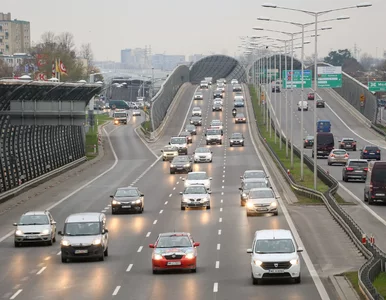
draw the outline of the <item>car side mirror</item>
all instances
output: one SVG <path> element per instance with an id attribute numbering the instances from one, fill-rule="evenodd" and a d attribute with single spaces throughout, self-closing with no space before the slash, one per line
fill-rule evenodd
<path id="1" fill-rule="evenodd" d="M 240 176 L 240 179 L 243 179 L 243 176 Z"/>
<path id="2" fill-rule="evenodd" d="M 63 232 L 62 231 L 58 231 L 57 234 L 61 236 L 63 236 Z"/>
<path id="3" fill-rule="evenodd" d="M 299 247 L 297 250 L 297 252 L 303 252 L 303 248 Z"/>
<path id="4" fill-rule="evenodd" d="M 13 226 L 18 226 L 18 223 L 13 223 Z"/>
<path id="5" fill-rule="evenodd" d="M 338 140 L 338 142 L 341 142 L 341 140 Z"/>
<path id="6" fill-rule="evenodd" d="M 252 249 L 247 249 L 247 253 L 252 254 L 253 253 Z"/>
<path id="7" fill-rule="evenodd" d="M 242 188 L 240 186 L 239 190 L 242 191 Z"/>
<path id="8" fill-rule="evenodd" d="M 110 195 L 110 198 L 114 198 L 114 195 Z"/>
<path id="9" fill-rule="evenodd" d="M 142 193 L 139 195 L 142 197 L 144 197 L 144 194 Z"/>
<path id="10" fill-rule="evenodd" d="M 180 195 L 183 195 L 183 192 L 179 192 Z"/>
<path id="11" fill-rule="evenodd" d="M 194 242 L 193 245 L 193 247 L 197 247 L 201 245 L 200 244 L 199 242 Z"/>
<path id="12" fill-rule="evenodd" d="M 162 149 L 161 152 L 164 152 Z"/>
<path id="13" fill-rule="evenodd" d="M 154 244 L 149 244 L 149 248 L 155 248 Z"/>
<path id="14" fill-rule="evenodd" d="M 211 154 L 213 154 L 213 151 L 211 151 Z"/>
<path id="15" fill-rule="evenodd" d="M 270 176 L 266 176 L 267 179 L 271 177 Z"/>
<path id="16" fill-rule="evenodd" d="M 52 225 L 56 225 L 58 223 L 56 221 L 52 221 L 51 224 Z"/>
<path id="17" fill-rule="evenodd" d="M 209 190 L 206 192 L 209 194 L 213 193 Z"/>
<path id="18" fill-rule="evenodd" d="M 169 142 L 168 144 L 170 145 L 172 143 Z"/>
<path id="19" fill-rule="evenodd" d="M 205 135 L 206 136 L 207 136 L 206 132 Z"/>
<path id="20" fill-rule="evenodd" d="M 182 178 L 182 181 L 185 181 L 185 178 Z"/>
<path id="21" fill-rule="evenodd" d="M 109 232 L 108 229 L 103 229 L 102 233 L 104 234 Z"/>
<path id="22" fill-rule="evenodd" d="M 195 151 L 192 153 L 195 154 Z"/>
<path id="23" fill-rule="evenodd" d="M 212 177 L 209 177 L 209 180 L 212 180 Z"/>

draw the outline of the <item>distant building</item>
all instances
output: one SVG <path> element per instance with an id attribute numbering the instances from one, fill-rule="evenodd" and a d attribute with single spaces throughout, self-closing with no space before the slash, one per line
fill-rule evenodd
<path id="1" fill-rule="evenodd" d="M 142 69 L 150 68 L 151 60 L 151 46 L 145 46 L 145 48 L 143 48 L 125 49 L 121 50 L 121 63 L 127 67 L 129 68 Z"/>
<path id="2" fill-rule="evenodd" d="M 152 57 L 152 67 L 156 69 L 167 70 L 172 70 L 177 66 L 181 64 L 185 64 L 186 63 L 185 59 L 185 55 L 174 55 L 158 54 L 154 54 Z"/>
<path id="3" fill-rule="evenodd" d="M 0 13 L 0 54 L 11 55 L 15 53 L 27 53 L 31 47 L 31 43 L 30 22 L 26 21 L 17 20 L 17 19 L 11 20 L 11 13 L 3 14 L 5 13 Z"/>
<path id="4" fill-rule="evenodd" d="M 121 63 L 126 64 L 130 64 L 132 61 L 132 53 L 131 49 L 125 49 L 121 50 Z"/>
<path id="5" fill-rule="evenodd" d="M 192 54 L 194 55 L 190 55 L 189 58 L 189 62 L 193 62 L 193 63 L 199 60 L 204 57 L 205 57 L 204 55 L 200 54 Z"/>

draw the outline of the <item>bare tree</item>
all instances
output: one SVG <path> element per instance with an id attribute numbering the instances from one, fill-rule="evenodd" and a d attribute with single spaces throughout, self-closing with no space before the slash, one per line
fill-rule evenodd
<path id="1" fill-rule="evenodd" d="M 372 54 L 365 53 L 361 56 L 360 61 L 360 62 L 365 69 L 368 70 L 374 65 L 375 61 L 375 59 L 370 55 Z"/>
<path id="2" fill-rule="evenodd" d="M 57 43 L 60 50 L 64 50 L 65 51 L 70 52 L 74 51 L 75 47 L 74 36 L 72 33 L 68 32 L 63 32 L 56 37 L 56 43 Z"/>
<path id="3" fill-rule="evenodd" d="M 55 33 L 54 33 L 50 31 L 46 31 L 48 32 L 44 32 L 41 36 L 41 43 L 46 44 L 54 44 L 56 39 Z"/>
<path id="4" fill-rule="evenodd" d="M 6 62 L 2 59 L 0 59 L 0 78 L 7 77 L 11 77 L 12 75 L 12 68 L 8 66 Z"/>
<path id="5" fill-rule="evenodd" d="M 90 73 L 93 66 L 93 60 L 94 60 L 92 48 L 90 43 L 86 43 L 88 44 L 82 44 L 81 46 L 80 53 L 80 57 L 87 60 L 87 71 L 88 75 Z"/>

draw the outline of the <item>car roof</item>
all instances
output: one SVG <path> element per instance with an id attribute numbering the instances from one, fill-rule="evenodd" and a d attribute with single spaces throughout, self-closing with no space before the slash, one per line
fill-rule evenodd
<path id="1" fill-rule="evenodd" d="M 235 134 L 240 135 L 244 135 L 240 132 L 233 132 L 232 135 L 237 135 Z"/>
<path id="2" fill-rule="evenodd" d="M 260 187 L 258 188 L 254 188 L 250 190 L 253 191 L 271 191 L 273 194 L 273 190 L 271 188 L 267 187 Z"/>
<path id="3" fill-rule="evenodd" d="M 206 172 L 204 171 L 199 171 L 195 172 L 189 172 L 188 175 L 191 174 L 198 174 L 196 173 L 201 174 L 206 174 Z"/>
<path id="4" fill-rule="evenodd" d="M 161 233 L 160 232 L 159 237 L 181 236 L 189 236 L 190 238 L 191 234 L 187 232 L 169 232 L 167 233 Z"/>
<path id="5" fill-rule="evenodd" d="M 197 146 L 196 151 L 199 149 L 204 149 L 208 151 L 209 153 L 211 150 L 211 149 L 204 147 L 198 147 Z"/>
<path id="6" fill-rule="evenodd" d="M 378 146 L 374 145 L 365 145 L 364 148 L 369 147 L 380 148 Z"/>
<path id="7" fill-rule="evenodd" d="M 243 173 L 246 174 L 244 173 L 257 172 L 265 173 L 265 171 L 263 170 L 247 170 Z"/>
<path id="8" fill-rule="evenodd" d="M 342 140 L 354 140 L 354 138 L 350 138 L 352 137 L 348 138 L 342 138 Z"/>
<path id="9" fill-rule="evenodd" d="M 314 136 L 309 135 L 307 136 L 305 137 L 307 138 L 314 138 Z"/>
<path id="10" fill-rule="evenodd" d="M 104 218 L 104 214 L 103 213 L 99 213 L 93 212 L 95 213 L 89 212 L 91 213 L 79 213 L 68 216 L 65 223 L 84 222 L 96 222 L 100 221 L 103 216 Z"/>
<path id="11" fill-rule="evenodd" d="M 201 108 L 199 107 L 193 107 L 193 110 L 197 110 L 197 109 L 201 110 Z"/>
<path id="12" fill-rule="evenodd" d="M 368 163 L 369 162 L 365 159 L 350 159 L 349 158 L 348 163 L 351 162 L 364 162 Z"/>
<path id="13" fill-rule="evenodd" d="M 272 229 L 268 230 L 262 230 L 256 231 L 254 236 L 256 240 L 257 239 L 292 239 L 293 241 L 293 237 L 292 234 L 290 230 L 280 229 Z"/>
<path id="14" fill-rule="evenodd" d="M 344 149 L 333 149 L 330 151 L 334 152 L 337 151 L 341 151 L 348 152 Z"/>
<path id="15" fill-rule="evenodd" d="M 179 136 L 175 136 L 171 137 L 171 139 L 176 138 L 182 138 Z"/>
<path id="16" fill-rule="evenodd" d="M 139 189 L 136 187 L 130 186 L 128 187 L 122 187 L 116 189 L 118 190 L 135 190 Z"/>
<path id="17" fill-rule="evenodd" d="M 247 178 L 242 182 L 247 183 L 260 182 L 264 182 L 265 184 L 266 180 L 265 178 Z"/>
<path id="18" fill-rule="evenodd" d="M 29 211 L 23 214 L 24 215 L 46 215 L 47 211 Z"/>
<path id="19" fill-rule="evenodd" d="M 243 115 L 244 117 L 244 113 L 237 113 L 237 115 Z"/>
<path id="20" fill-rule="evenodd" d="M 180 134 L 180 137 L 186 135 L 184 136 L 189 135 L 190 135 L 190 133 L 186 131 L 182 131 Z"/>

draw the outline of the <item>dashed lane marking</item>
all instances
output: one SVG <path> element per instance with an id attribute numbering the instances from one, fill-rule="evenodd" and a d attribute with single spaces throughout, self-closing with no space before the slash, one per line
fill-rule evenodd
<path id="1" fill-rule="evenodd" d="M 154 220 L 153 225 L 157 224 L 157 220 Z"/>
<path id="2" fill-rule="evenodd" d="M 216 293 L 218 292 L 218 284 L 219 283 L 215 282 L 213 288 L 213 292 Z"/>
<path id="3" fill-rule="evenodd" d="M 175 188 L 177 187 L 173 187 L 173 190 L 177 189 Z"/>
<path id="4" fill-rule="evenodd" d="M 117 286 L 114 290 L 112 294 L 114 296 L 116 296 L 118 293 L 121 287 L 122 286 Z"/>
<path id="5" fill-rule="evenodd" d="M 220 263 L 219 261 L 216 261 L 215 268 L 218 269 L 219 269 Z"/>
<path id="6" fill-rule="evenodd" d="M 164 205 L 167 205 L 168 203 L 168 201 L 165 201 Z"/>
<path id="7" fill-rule="evenodd" d="M 219 218 L 219 222 L 221 223 L 222 222 L 222 218 Z"/>
<path id="8" fill-rule="evenodd" d="M 20 289 L 14 293 L 11 297 L 10 300 L 11 298 L 11 300 L 16 298 L 16 297 L 24 290 Z"/>
<path id="9" fill-rule="evenodd" d="M 47 267 L 43 267 L 35 274 L 38 275 L 42 274 Z"/>
<path id="10" fill-rule="evenodd" d="M 221 246 L 221 244 L 217 244 L 217 250 L 220 250 Z"/>
<path id="11" fill-rule="evenodd" d="M 60 251 L 55 255 L 61 255 L 61 251 Z"/>
<path id="12" fill-rule="evenodd" d="M 221 195 L 224 195 L 224 192 L 221 192 Z"/>
<path id="13" fill-rule="evenodd" d="M 169 194 L 169 197 L 172 197 L 172 194 Z"/>
<path id="14" fill-rule="evenodd" d="M 149 237 L 151 234 L 151 232 L 148 232 L 146 235 L 146 237 Z"/>
<path id="15" fill-rule="evenodd" d="M 223 210 L 222 206 L 220 209 L 220 212 L 224 211 Z"/>
<path id="16" fill-rule="evenodd" d="M 126 270 L 126 272 L 130 272 L 133 266 L 133 264 L 130 264 Z"/>
<path id="17" fill-rule="evenodd" d="M 107 211 L 105 210 L 100 211 L 103 213 L 104 213 Z"/>
<path id="18" fill-rule="evenodd" d="M 218 235 L 221 235 L 222 231 L 221 229 L 219 230 L 218 231 Z"/>
<path id="19" fill-rule="evenodd" d="M 137 251 L 138 253 L 142 251 L 143 247 L 144 246 L 140 246 Z"/>
<path id="20" fill-rule="evenodd" d="M 163 210 L 160 210 L 159 214 L 162 214 L 163 212 Z"/>
<path id="21" fill-rule="evenodd" d="M 221 199 L 220 202 L 223 203 L 223 199 Z"/>

